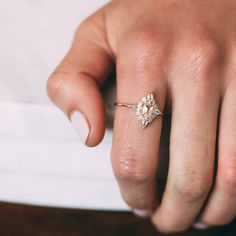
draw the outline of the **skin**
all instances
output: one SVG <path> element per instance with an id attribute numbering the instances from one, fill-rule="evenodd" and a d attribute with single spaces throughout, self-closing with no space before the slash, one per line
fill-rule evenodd
<path id="1" fill-rule="evenodd" d="M 86 144 L 93 147 L 102 140 L 105 128 L 105 119 L 104 104 L 99 87 L 116 68 L 117 78 L 117 101 L 135 103 L 143 96 L 152 91 L 161 111 L 172 116 L 169 153 L 170 157 L 167 181 L 161 203 L 156 194 L 156 180 L 160 137 L 162 126 L 162 118 L 158 118 L 143 130 L 131 109 L 117 107 L 115 116 L 113 142 L 111 155 L 113 168 L 121 190 L 122 197 L 132 208 L 146 210 L 155 208 L 151 216 L 152 221 L 158 230 L 166 233 L 186 230 L 197 220 L 210 226 L 223 225 L 232 221 L 236 215 L 236 53 L 236 2 L 232 0 L 158 0 L 117 0 L 111 2 L 83 22 L 77 31 L 71 49 L 48 80 L 48 92 L 53 101 L 70 117 L 71 112 L 78 109 L 86 116 L 91 129 Z"/>

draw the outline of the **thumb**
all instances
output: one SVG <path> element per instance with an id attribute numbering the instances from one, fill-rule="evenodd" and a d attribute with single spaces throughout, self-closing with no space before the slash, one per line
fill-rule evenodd
<path id="1" fill-rule="evenodd" d="M 103 12 L 101 9 L 100 11 L 88 19 L 81 25 L 77 31 L 71 48 L 60 64 L 50 77 L 48 81 L 48 93 L 53 102 L 67 114 L 78 134 L 82 142 L 88 146 L 94 146 L 100 143 L 104 135 L 105 129 L 105 108 L 102 96 L 99 89 L 99 85 L 109 76 L 113 69 L 113 63 L 109 47 L 106 42 L 107 42 L 104 28 L 103 15 L 102 17 Z"/>

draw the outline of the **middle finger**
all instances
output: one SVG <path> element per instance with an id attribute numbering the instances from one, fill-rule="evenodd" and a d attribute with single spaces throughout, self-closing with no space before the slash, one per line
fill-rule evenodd
<path id="1" fill-rule="evenodd" d="M 187 229 L 194 221 L 202 207 L 209 191 L 212 183 L 214 167 L 214 157 L 217 123 L 219 104 L 219 96 L 218 87 L 216 78 L 217 74 L 215 70 L 217 62 L 215 48 L 208 44 L 197 45 L 190 47 L 185 47 L 181 53 L 181 60 L 175 63 L 172 87 L 172 120 L 170 144 L 170 162 L 167 183 L 161 205 L 157 210 L 153 217 L 154 224 L 162 231 L 181 231 Z"/>

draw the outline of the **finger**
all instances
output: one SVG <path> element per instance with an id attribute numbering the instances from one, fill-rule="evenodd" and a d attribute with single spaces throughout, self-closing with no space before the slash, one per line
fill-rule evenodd
<path id="1" fill-rule="evenodd" d="M 205 61 L 210 55 L 204 53 L 211 53 L 207 47 L 206 49 L 195 47 L 191 47 L 189 51 L 182 51 L 182 56 L 184 65 L 178 65 L 175 75 L 179 77 L 173 84 L 171 89 L 172 93 L 172 120 L 170 146 L 170 162 L 167 182 L 162 202 L 160 206 L 155 213 L 152 220 L 159 230 L 165 232 L 174 232 L 186 230 L 192 223 L 197 216 L 204 202 L 211 187 L 214 167 L 214 156 L 219 98 L 216 83 L 212 83 L 212 64 L 211 57 Z M 197 56 L 190 62 L 194 61 L 194 65 L 188 63 L 186 59 L 188 55 Z"/>
<path id="2" fill-rule="evenodd" d="M 113 134 L 112 157 L 112 163 L 115 174 L 118 180 L 123 198 L 132 208 L 144 210 L 152 207 L 156 202 L 156 188 L 155 183 L 156 179 L 157 157 L 159 148 L 160 136 L 162 124 L 162 117 L 157 117 L 150 125 L 143 129 L 133 110 L 125 107 L 117 107 L 116 110 Z M 119 53 L 117 64 L 117 101 L 134 104 L 140 99 L 145 96 L 150 92 L 154 92 L 154 97 L 158 104 L 160 110 L 163 111 L 166 93 L 166 88 L 161 70 L 159 65 L 162 57 L 163 50 L 155 40 L 150 39 L 150 36 L 139 32 L 138 37 L 130 36 L 129 40 Z"/>
<path id="3" fill-rule="evenodd" d="M 236 214 L 236 140 L 236 110 L 235 106 L 236 96 L 235 90 L 236 86 L 235 82 L 228 85 L 224 96 L 221 108 L 220 125 L 219 130 L 218 153 L 218 168 L 216 180 L 215 184 L 214 189 L 210 197 L 206 206 L 205 210 L 199 220 L 204 224 L 209 225 L 221 225 L 229 223 L 235 218 Z"/>
<path id="4" fill-rule="evenodd" d="M 103 100 L 98 86 L 106 79 L 113 69 L 113 65 L 111 53 L 107 42 L 104 28 L 103 15 L 103 11 L 101 10 L 81 25 L 76 33 L 72 46 L 68 53 L 52 75 L 51 76 L 48 81 L 48 93 L 54 103 L 66 113 L 79 135 L 82 142 L 89 146 L 94 146 L 98 144 L 103 137 L 105 129 L 105 116 Z"/>

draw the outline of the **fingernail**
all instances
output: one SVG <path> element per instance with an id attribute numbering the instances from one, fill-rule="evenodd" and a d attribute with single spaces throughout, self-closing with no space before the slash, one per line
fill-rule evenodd
<path id="1" fill-rule="evenodd" d="M 146 218 L 150 217 L 152 212 L 149 210 L 145 210 L 133 209 L 133 213 L 137 216 L 142 218 Z"/>
<path id="2" fill-rule="evenodd" d="M 211 227 L 201 222 L 196 222 L 193 224 L 193 228 L 200 230 L 203 230 L 208 228 Z"/>
<path id="3" fill-rule="evenodd" d="M 77 111 L 76 111 L 72 113 L 70 118 L 72 125 L 77 133 L 79 137 L 79 138 L 83 144 L 87 144 L 86 143 L 90 130 L 88 123 L 85 117 L 81 112 Z"/>

